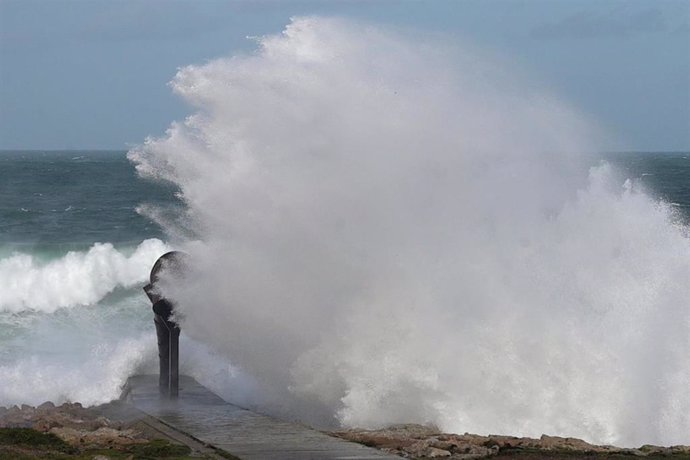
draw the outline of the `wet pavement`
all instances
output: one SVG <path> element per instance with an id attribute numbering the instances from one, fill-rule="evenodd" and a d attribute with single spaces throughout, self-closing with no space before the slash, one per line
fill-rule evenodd
<path id="1" fill-rule="evenodd" d="M 280 420 L 250 411 L 228 403 L 189 376 L 180 376 L 180 386 L 179 399 L 172 401 L 160 400 L 157 375 L 141 375 L 130 377 L 123 393 L 123 399 L 145 413 L 171 428 L 211 446 L 229 453 L 243 460 L 285 460 L 330 459 L 375 460 L 400 458 L 354 443 L 335 438 L 300 424 Z"/>

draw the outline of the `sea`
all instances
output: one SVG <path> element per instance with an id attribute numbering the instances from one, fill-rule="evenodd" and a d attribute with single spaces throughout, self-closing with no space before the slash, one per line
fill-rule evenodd
<path id="1" fill-rule="evenodd" d="M 176 185 L 139 178 L 124 151 L 6 151 L 0 152 L 0 406 L 26 403 L 35 405 L 47 400 L 56 402 L 79 401 L 87 405 L 103 403 L 118 397 L 121 386 L 130 374 L 156 371 L 156 349 L 150 305 L 143 292 L 151 265 L 160 255 L 174 247 L 171 236 L 142 208 L 153 207 L 172 216 L 185 212 Z M 601 154 L 596 161 L 608 161 L 630 180 L 643 187 L 656 199 L 672 206 L 676 211 L 677 225 L 687 226 L 690 221 L 690 152 L 630 152 Z M 184 354 L 188 364 L 205 351 Z"/>
<path id="2" fill-rule="evenodd" d="M 126 375 L 136 371 L 138 366 L 153 365 L 155 345 L 150 332 L 152 328 L 150 305 L 141 289 L 153 262 L 168 249 L 162 228 L 139 213 L 140 207 L 148 205 L 173 210 L 180 206 L 175 187 L 169 184 L 140 180 L 124 151 L 4 151 L 0 153 L 0 406 L 25 403 L 38 404 L 41 400 L 64 401 L 82 401 L 86 404 L 96 404 L 115 398 Z"/>

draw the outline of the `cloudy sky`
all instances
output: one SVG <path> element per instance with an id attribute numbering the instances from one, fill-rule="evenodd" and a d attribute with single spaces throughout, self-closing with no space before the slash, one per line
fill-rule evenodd
<path id="1" fill-rule="evenodd" d="M 618 148 L 645 151 L 690 150 L 690 0 L 471 0 L 459 1 L 388 0 L 274 1 L 161 0 L 0 0 L 0 149 L 124 149 L 143 140 L 148 135 L 161 135 L 172 120 L 183 118 L 189 111 L 167 86 L 178 67 L 250 50 L 256 45 L 249 37 L 280 32 L 292 16 L 313 14 L 348 17 L 395 27 L 413 34 L 439 34 L 445 40 L 467 43 L 500 55 L 529 72 L 540 83 L 586 113 L 618 139 Z"/>

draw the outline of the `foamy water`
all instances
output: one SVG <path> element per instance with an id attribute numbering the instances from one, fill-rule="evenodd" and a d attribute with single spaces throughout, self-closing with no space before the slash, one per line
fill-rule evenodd
<path id="1" fill-rule="evenodd" d="M 26 310 L 36 310 L 50 313 L 62 308 L 90 305 L 97 303 L 116 288 L 130 288 L 142 284 L 147 278 L 151 267 L 160 255 L 170 250 L 161 240 L 151 239 L 141 243 L 129 257 L 116 250 L 111 243 L 97 243 L 86 252 L 70 251 L 62 258 L 42 264 L 37 263 L 31 254 L 16 253 L 0 261 L 0 311 L 18 312 Z"/>
<path id="2" fill-rule="evenodd" d="M 690 244 L 672 211 L 604 163 L 594 167 L 581 153 L 597 151 L 605 137 L 582 115 L 499 61 L 467 47 L 413 40 L 375 28 L 332 19 L 296 18 L 281 35 L 261 38 L 257 53 L 181 68 L 171 87 L 196 110 L 183 122 L 173 123 L 164 137 L 151 139 L 128 154 L 142 175 L 170 180 L 179 187 L 200 240 L 186 248 L 197 260 L 197 271 L 187 287 L 176 287 L 186 334 L 212 347 L 254 378 L 261 407 L 316 423 L 371 427 L 400 422 L 434 422 L 447 431 L 525 435 L 562 434 L 602 443 L 687 443 L 690 431 L 689 350 Z"/>
<path id="3" fill-rule="evenodd" d="M 372 26 L 325 18 L 295 18 L 282 34 L 261 38 L 256 52 L 180 69 L 171 87 L 193 107 L 189 117 L 128 153 L 141 175 L 173 182 L 187 209 L 181 211 L 125 175 L 108 182 L 97 171 L 114 171 L 95 160 L 85 174 L 103 195 L 73 191 L 20 191 L 13 203 L 1 203 L 0 292 L 0 405 L 72 400 L 93 404 L 115 399 L 129 374 L 156 371 L 156 353 L 150 306 L 141 289 L 156 258 L 171 248 L 187 250 L 197 263 L 187 285 L 167 287 L 178 299 L 182 325 L 181 368 L 229 400 L 322 426 L 376 427 L 399 422 L 435 423 L 447 431 L 539 436 L 544 433 L 622 445 L 690 443 L 690 364 L 686 357 L 690 344 L 690 245 L 675 206 L 667 205 L 611 165 L 581 154 L 598 151 L 606 137 L 584 116 L 497 57 L 461 44 L 420 40 Z M 49 241 L 14 243 L 23 233 L 38 239 L 51 230 Z M 137 211 L 160 223 L 165 234 L 150 229 Z M 25 223 L 14 235 L 12 218 Z"/>

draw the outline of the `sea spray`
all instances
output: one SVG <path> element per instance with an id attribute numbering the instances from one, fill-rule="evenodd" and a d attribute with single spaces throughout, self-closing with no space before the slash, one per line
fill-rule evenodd
<path id="1" fill-rule="evenodd" d="M 128 376 L 138 372 L 155 372 L 155 341 L 150 311 L 140 288 L 147 282 L 150 268 L 157 258 L 170 248 L 159 239 L 148 239 L 130 250 L 115 248 L 111 243 L 95 244 L 87 251 L 72 251 L 57 259 L 46 261 L 29 253 L 17 253 L 0 260 L 0 337 L 2 344 L 0 354 L 0 406 L 16 404 L 38 404 L 50 400 L 58 404 L 67 401 L 78 401 L 85 405 L 100 404 L 118 398 Z"/>
<path id="2" fill-rule="evenodd" d="M 49 313 L 61 308 L 94 304 L 117 287 L 131 287 L 146 280 L 151 267 L 157 258 L 168 250 L 166 244 L 157 239 L 150 239 L 142 242 L 130 256 L 122 254 L 109 243 L 96 243 L 86 252 L 71 251 L 62 258 L 45 263 L 37 262 L 31 254 L 16 253 L 6 258 L 0 260 L 0 311 L 20 312 L 26 310 L 39 310 Z"/>
<path id="3" fill-rule="evenodd" d="M 690 344 L 690 244 L 668 207 L 627 183 L 607 164 L 595 165 L 581 153 L 599 150 L 601 135 L 582 116 L 497 61 L 469 48 L 421 42 L 374 27 L 312 16 L 293 20 L 282 34 L 261 38 L 257 53 L 181 68 L 171 87 L 197 110 L 184 121 L 173 123 L 163 138 L 151 138 L 128 154 L 142 175 L 174 181 L 187 205 L 189 224 L 200 238 L 185 247 L 197 263 L 187 286 L 168 286 L 177 297 L 184 334 L 210 346 L 249 376 L 255 405 L 319 424 L 374 427 L 399 422 L 432 422 L 449 431 L 539 436 L 543 433 L 581 437 L 594 442 L 625 444 L 690 442 L 690 364 L 686 357 Z"/>
<path id="4" fill-rule="evenodd" d="M 153 345 L 156 339 L 151 334 L 141 333 L 136 337 L 108 338 L 111 340 L 76 340 L 75 335 L 62 334 L 52 328 L 43 331 L 54 335 L 46 341 L 43 337 L 34 335 L 35 339 L 54 344 L 61 339 L 51 351 L 22 349 L 22 356 L 9 363 L 0 363 L 0 374 L 2 378 L 2 385 L 0 389 L 0 406 L 16 404 L 28 404 L 36 406 L 46 401 L 54 401 L 57 405 L 66 402 L 79 402 L 86 406 L 106 403 L 119 398 L 128 377 L 136 373 L 155 373 Z"/>

